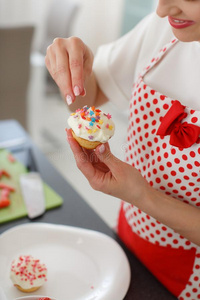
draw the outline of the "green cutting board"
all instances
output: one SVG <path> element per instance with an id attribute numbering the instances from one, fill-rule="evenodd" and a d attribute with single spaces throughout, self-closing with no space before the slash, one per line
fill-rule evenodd
<path id="1" fill-rule="evenodd" d="M 27 212 L 21 192 L 19 180 L 20 179 L 20 175 L 28 172 L 27 168 L 22 164 L 18 161 L 11 162 L 8 158 L 10 153 L 4 149 L 0 149 L 0 170 L 4 169 L 10 174 L 10 178 L 3 176 L 0 179 L 0 183 L 4 183 L 15 188 L 15 192 L 10 193 L 10 197 L 11 202 L 10 206 L 0 209 L 0 224 L 9 221 L 27 216 Z M 59 206 L 63 204 L 63 199 L 49 186 L 43 182 L 44 191 L 46 206 L 46 210 L 54 208 Z"/>

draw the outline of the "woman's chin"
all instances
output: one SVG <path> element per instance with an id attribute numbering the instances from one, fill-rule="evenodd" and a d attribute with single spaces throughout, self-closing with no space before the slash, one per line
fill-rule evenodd
<path id="1" fill-rule="evenodd" d="M 200 33 L 199 36 L 195 36 L 192 34 L 188 32 L 185 32 L 184 30 L 172 28 L 173 33 L 178 40 L 182 42 L 187 42 L 200 41 Z"/>

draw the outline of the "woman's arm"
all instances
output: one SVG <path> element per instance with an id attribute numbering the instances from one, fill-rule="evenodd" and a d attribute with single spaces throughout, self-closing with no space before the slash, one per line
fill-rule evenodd
<path id="1" fill-rule="evenodd" d="M 185 203 L 180 200 L 174 198 L 152 188 L 151 187 L 151 192 L 147 195 L 144 201 L 144 209 L 141 207 L 145 212 L 153 217 L 162 223 L 173 229 L 180 234 L 192 242 L 200 246 L 200 209 L 191 205 Z"/>
<path id="2" fill-rule="evenodd" d="M 70 146 L 74 154 L 77 165 L 80 170 L 88 180 L 90 184 L 94 189 L 121 199 L 134 205 L 157 220 L 174 230 L 192 242 L 200 246 L 200 211 L 198 208 L 194 207 L 154 189 L 150 186 L 137 169 L 115 157 L 111 152 L 108 144 L 102 144 L 96 148 L 95 152 L 87 151 L 81 148 L 73 138 L 69 129 L 67 132 Z"/>

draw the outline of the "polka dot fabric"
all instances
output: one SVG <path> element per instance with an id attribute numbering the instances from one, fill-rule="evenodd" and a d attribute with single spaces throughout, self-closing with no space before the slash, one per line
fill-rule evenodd
<path id="1" fill-rule="evenodd" d="M 161 123 L 163 118 L 177 99 L 173 99 L 161 94 L 145 84 L 144 79 L 145 74 L 160 61 L 175 44 L 178 40 L 173 40 L 159 52 L 158 56 L 152 59 L 151 63 L 145 69 L 139 77 L 138 81 L 134 85 L 130 105 L 129 123 L 127 137 L 126 162 L 137 168 L 152 187 L 193 206 L 200 207 L 200 164 L 199 160 L 200 150 L 200 138 L 190 148 L 182 148 L 173 146 L 169 144 L 170 135 L 162 136 L 157 135 L 157 131 Z M 159 252 L 162 247 L 175 249 L 179 249 L 186 252 L 195 249 L 194 263 L 188 274 L 188 281 L 183 284 L 184 288 L 176 295 L 180 300 L 191 299 L 200 299 L 200 248 L 195 245 L 169 228 L 143 212 L 137 208 L 127 203 L 123 203 L 123 213 L 132 233 L 144 240 L 156 246 L 160 247 Z M 200 112 L 184 106 L 185 118 L 181 121 L 200 126 Z M 123 227 L 119 219 L 119 227 Z M 166 286 L 169 290 L 171 286 Z"/>

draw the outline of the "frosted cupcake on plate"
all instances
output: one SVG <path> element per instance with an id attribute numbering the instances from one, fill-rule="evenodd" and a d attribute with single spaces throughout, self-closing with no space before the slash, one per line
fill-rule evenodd
<path id="1" fill-rule="evenodd" d="M 88 149 L 94 149 L 100 144 L 105 143 L 114 135 L 115 127 L 112 117 L 109 113 L 105 113 L 99 109 L 97 109 L 94 107 L 89 107 L 85 106 L 82 108 L 77 110 L 71 114 L 68 120 L 68 124 L 72 130 L 72 135 L 77 141 L 81 147 Z"/>
<path id="2" fill-rule="evenodd" d="M 23 255 L 25 256 L 20 256 L 14 260 L 13 261 L 11 265 L 10 277 L 15 287 L 17 287 L 20 291 L 28 293 L 33 292 L 39 289 L 47 280 L 47 269 L 45 265 L 46 264 L 41 263 L 39 259 L 33 258 L 32 256 L 28 255 Z"/>

